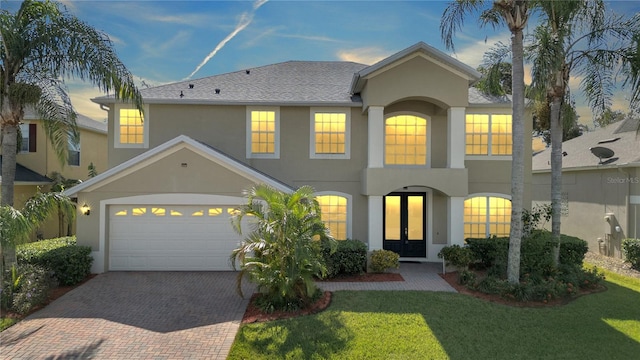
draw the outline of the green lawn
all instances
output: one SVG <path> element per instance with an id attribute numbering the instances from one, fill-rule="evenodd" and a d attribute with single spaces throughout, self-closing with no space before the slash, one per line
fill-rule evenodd
<path id="1" fill-rule="evenodd" d="M 606 272 L 608 291 L 583 297 L 563 306 L 541 309 L 512 307 L 490 303 L 460 294 L 424 292 L 343 291 L 335 292 L 330 307 L 319 314 L 286 320 L 243 325 L 237 335 L 228 359 L 480 359 L 634 359 L 640 354 L 640 280 Z"/>

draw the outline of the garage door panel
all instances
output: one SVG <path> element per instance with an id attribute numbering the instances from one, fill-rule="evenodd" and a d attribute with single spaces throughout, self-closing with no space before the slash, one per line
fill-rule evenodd
<path id="1" fill-rule="evenodd" d="M 228 259 L 231 252 L 242 239 L 233 229 L 230 222 L 230 213 L 233 213 L 233 206 L 217 205 L 208 206 L 168 205 L 116 205 L 109 208 L 110 220 L 109 231 L 110 237 L 110 270 L 231 270 Z"/>

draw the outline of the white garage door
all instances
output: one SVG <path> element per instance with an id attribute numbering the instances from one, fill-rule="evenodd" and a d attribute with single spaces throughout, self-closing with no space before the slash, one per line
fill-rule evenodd
<path id="1" fill-rule="evenodd" d="M 235 206 L 217 205 L 213 206 L 171 205 L 110 205 L 109 210 L 109 222 L 110 270 L 193 271 L 232 270 L 229 264 L 229 256 L 233 249 L 237 247 L 242 238 L 233 229 L 230 222 Z"/>

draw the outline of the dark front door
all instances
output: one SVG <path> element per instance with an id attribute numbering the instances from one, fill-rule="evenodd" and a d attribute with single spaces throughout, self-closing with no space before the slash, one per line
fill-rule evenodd
<path id="1" fill-rule="evenodd" d="M 426 231 L 426 198 L 424 193 L 391 193 L 384 197 L 383 205 L 384 207 L 383 235 L 384 233 L 383 246 L 384 249 L 393 251 L 397 253 L 402 257 L 426 257 L 426 241 L 425 237 Z"/>

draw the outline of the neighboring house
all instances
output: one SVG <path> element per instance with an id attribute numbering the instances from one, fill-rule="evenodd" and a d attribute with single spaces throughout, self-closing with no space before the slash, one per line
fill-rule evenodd
<path id="1" fill-rule="evenodd" d="M 591 251 L 605 253 L 612 256 L 621 257 L 620 245 L 622 239 L 630 237 L 635 238 L 640 237 L 640 147 L 640 138 L 636 133 L 639 123 L 639 119 L 628 119 L 587 133 L 563 143 L 563 164 L 562 183 L 563 181 L 561 228 L 563 233 L 581 238 L 588 242 Z M 533 199 L 535 203 L 550 203 L 550 147 L 533 157 Z"/>
<path id="2" fill-rule="evenodd" d="M 107 97 L 92 99 L 108 109 L 108 149 L 109 170 L 65 192 L 90 208 L 89 216 L 78 216 L 77 241 L 94 249 L 94 272 L 114 270 L 229 270 L 229 255 L 242 239 L 229 225 L 235 207 L 246 202 L 242 192 L 255 183 L 265 183 L 285 192 L 306 184 L 315 188 L 326 224 L 337 239 L 355 238 L 366 242 L 370 250 L 387 248 L 400 254 L 401 258 L 419 261 L 438 261 L 437 254 L 445 245 L 462 244 L 465 237 L 509 234 L 511 178 L 511 105 L 509 100 L 485 97 L 470 87 L 481 75 L 472 68 L 423 43 L 419 43 L 370 66 L 349 62 L 291 61 L 141 90 L 145 102 L 144 117 L 132 106 Z M 525 175 L 525 203 L 530 203 L 530 172 Z M 524 168 L 530 169 L 531 151 L 529 147 Z"/>
<path id="3" fill-rule="evenodd" d="M 88 176 L 88 167 L 92 162 L 99 173 L 107 170 L 107 127 L 106 123 L 94 120 L 82 115 L 78 115 L 77 122 L 80 143 L 69 143 L 69 156 L 65 164 L 61 164 L 53 149 L 51 144 L 44 131 L 43 122 L 31 111 L 25 111 L 24 121 L 20 126 L 22 136 L 21 149 L 17 156 L 17 168 L 14 195 L 14 206 L 20 209 L 28 198 L 30 198 L 40 187 L 40 191 L 48 191 L 53 183 L 52 174 L 57 172 L 67 179 L 85 180 Z M 44 224 L 39 231 L 38 237 L 51 238 L 59 235 L 57 216 Z"/>

